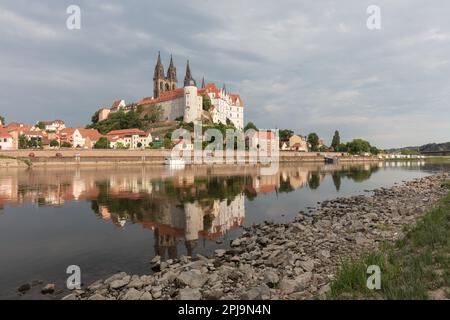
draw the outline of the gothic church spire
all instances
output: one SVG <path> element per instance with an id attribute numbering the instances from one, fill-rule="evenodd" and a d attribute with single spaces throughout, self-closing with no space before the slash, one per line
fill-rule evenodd
<path id="1" fill-rule="evenodd" d="M 184 86 L 196 86 L 196 83 L 192 76 L 192 74 L 190 68 L 189 60 L 187 60 L 186 73 L 184 81 Z"/>

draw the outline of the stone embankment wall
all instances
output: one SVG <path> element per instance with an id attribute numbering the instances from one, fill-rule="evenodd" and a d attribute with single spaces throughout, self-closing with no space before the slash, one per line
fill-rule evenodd
<path id="1" fill-rule="evenodd" d="M 30 160 L 34 166 L 62 166 L 85 165 L 96 165 L 100 166 L 134 164 L 143 164 L 147 165 L 156 164 L 163 164 L 166 157 L 170 156 L 171 150 L 76 150 L 70 149 L 68 150 L 25 150 L 1 151 L 0 155 Z M 369 161 L 380 160 L 375 157 L 353 157 L 338 153 L 326 152 L 328 153 L 316 153 L 310 152 L 306 153 L 287 151 L 280 151 L 279 158 L 280 162 L 298 161 L 309 162 L 323 162 L 325 157 L 337 157 L 344 161 Z"/>

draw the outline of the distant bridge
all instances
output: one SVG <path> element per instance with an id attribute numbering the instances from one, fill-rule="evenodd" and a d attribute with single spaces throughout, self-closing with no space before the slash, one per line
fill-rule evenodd
<path id="1" fill-rule="evenodd" d="M 450 156 L 450 150 L 445 150 L 447 151 L 422 151 L 421 154 L 428 156 Z"/>

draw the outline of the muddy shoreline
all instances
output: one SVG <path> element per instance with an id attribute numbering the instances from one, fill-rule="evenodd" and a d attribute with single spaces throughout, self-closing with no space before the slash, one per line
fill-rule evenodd
<path id="1" fill-rule="evenodd" d="M 448 192 L 441 184 L 450 178 L 450 173 L 445 173 L 426 177 L 403 183 L 390 188 L 382 188 L 373 190 L 371 195 L 327 200 L 319 204 L 311 216 L 301 211 L 296 219 L 289 223 L 274 223 L 268 222 L 247 228 L 240 238 L 233 240 L 229 250 L 216 250 L 214 256 L 182 257 L 176 260 L 161 261 L 158 256 L 150 262 L 155 270 L 154 274 L 141 276 L 118 273 L 105 280 L 99 280 L 85 288 L 75 291 L 68 295 L 63 299 L 89 299 L 93 300 L 116 299 L 146 300 L 159 299 L 306 299 L 325 297 L 333 278 L 342 258 L 357 257 L 369 250 L 375 248 L 384 241 L 393 241 L 403 236 L 402 229 L 404 225 L 411 225 Z"/>

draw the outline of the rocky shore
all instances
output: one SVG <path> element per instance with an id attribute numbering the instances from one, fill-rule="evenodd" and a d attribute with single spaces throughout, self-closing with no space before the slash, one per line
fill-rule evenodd
<path id="1" fill-rule="evenodd" d="M 324 201 L 309 215 L 301 211 L 295 221 L 284 224 L 268 222 L 246 228 L 241 237 L 233 240 L 229 250 L 216 250 L 214 256 L 182 257 L 176 260 L 161 261 L 158 256 L 151 261 L 155 274 L 140 276 L 123 273 L 116 274 L 105 280 L 99 280 L 85 288 L 73 292 L 63 299 L 84 299 L 95 300 L 118 299 L 133 300 L 174 299 L 191 300 L 206 299 L 308 299 L 325 297 L 335 273 L 343 258 L 357 257 L 368 250 L 376 248 L 382 241 L 391 241 L 401 238 L 403 226 L 412 224 L 449 191 L 442 186 L 444 181 L 450 179 L 450 174 L 446 173 L 422 178 L 396 185 L 391 188 L 382 188 L 374 190 L 370 194 Z"/>

